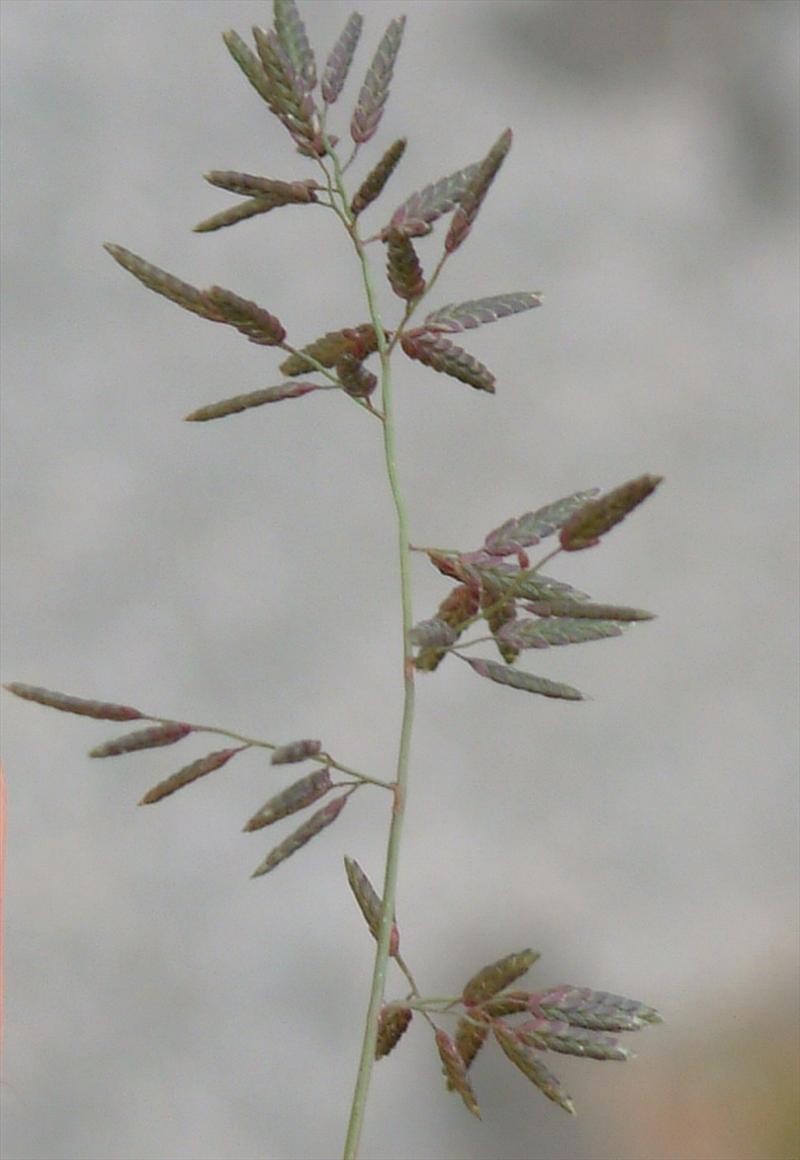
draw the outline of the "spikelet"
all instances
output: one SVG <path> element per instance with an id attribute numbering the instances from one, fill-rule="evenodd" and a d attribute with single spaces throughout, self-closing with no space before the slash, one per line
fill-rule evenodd
<path id="1" fill-rule="evenodd" d="M 101 758 L 123 754 L 141 750 L 174 744 L 193 731 L 193 727 L 188 724 L 176 722 L 167 722 L 113 739 L 94 748 L 88 753 L 91 758 Z"/>
<path id="2" fill-rule="evenodd" d="M 272 107 L 273 96 L 270 82 L 259 59 L 240 36 L 234 31 L 230 30 L 223 33 L 223 40 L 230 53 L 250 83 L 268 105 Z"/>
<path id="3" fill-rule="evenodd" d="M 389 282 L 395 294 L 407 301 L 414 301 L 424 293 L 426 285 L 421 265 L 412 243 L 408 236 L 400 230 L 390 230 L 387 236 L 387 273 Z"/>
<path id="4" fill-rule="evenodd" d="M 473 328 L 539 306 L 542 300 L 541 293 L 521 291 L 446 305 L 426 316 L 423 324 L 426 330 L 454 333 Z"/>
<path id="5" fill-rule="evenodd" d="M 452 590 L 439 606 L 436 619 L 443 621 L 452 630 L 452 638 L 447 644 L 454 643 L 464 630 L 464 626 L 479 609 L 478 596 L 474 589 L 465 584 L 459 586 Z M 445 653 L 441 647 L 424 645 L 413 662 L 419 671 L 434 671 L 438 666 Z"/>
<path id="6" fill-rule="evenodd" d="M 275 765 L 293 763 L 297 763 L 320 753 L 322 747 L 320 740 L 304 739 L 280 746 L 273 751 L 271 758 L 271 764 Z"/>
<path id="7" fill-rule="evenodd" d="M 382 1007 L 379 1017 L 375 1056 L 376 1060 L 384 1057 L 390 1053 L 408 1028 L 412 1019 L 413 1013 L 410 1008 L 399 1006 L 391 1005 Z"/>
<path id="8" fill-rule="evenodd" d="M 291 355 L 279 365 L 283 374 L 292 377 L 314 370 L 316 365 L 303 356 L 308 355 L 317 363 L 328 368 L 333 367 L 346 353 L 360 361 L 377 350 L 377 338 L 374 326 L 370 322 L 356 326 L 329 332 Z"/>
<path id="9" fill-rule="evenodd" d="M 144 716 L 140 711 L 132 707 L 79 698 L 51 690 L 16 682 L 3 685 L 6 689 L 19 697 L 42 705 L 78 715 L 104 720 L 125 721 L 140 719 Z"/>
<path id="10" fill-rule="evenodd" d="M 223 321 L 222 315 L 204 295 L 200 290 L 186 283 L 124 248 L 115 244 L 105 243 L 104 248 L 119 264 L 149 289 L 167 298 L 183 308 L 211 321 L 219 322 Z"/>
<path id="11" fill-rule="evenodd" d="M 584 700 L 583 695 L 575 688 L 543 678 L 481 658 L 464 658 L 479 675 L 495 682 L 525 691 L 542 695 L 549 698 L 569 700 Z"/>
<path id="12" fill-rule="evenodd" d="M 539 953 L 528 948 L 519 952 L 510 953 L 502 958 L 485 966 L 470 979 L 465 986 L 462 993 L 463 1002 L 468 1005 L 480 1004 L 503 990 L 525 974 L 539 958 Z"/>
<path id="13" fill-rule="evenodd" d="M 634 1000 L 589 988 L 577 988 L 570 985 L 564 985 L 531 995 L 528 999 L 528 1008 L 533 1013 L 548 1018 L 564 1020 L 571 1026 L 604 1031 L 637 1031 L 650 1024 L 662 1023 L 661 1015 L 653 1008 Z"/>
<path id="14" fill-rule="evenodd" d="M 357 144 L 363 144 L 370 140 L 377 130 L 388 95 L 395 62 L 400 46 L 405 24 L 405 16 L 391 20 L 385 31 L 369 69 L 352 116 L 350 127 L 351 139 Z"/>
<path id="15" fill-rule="evenodd" d="M 351 210 L 353 217 L 357 217 L 380 195 L 403 155 L 408 141 L 404 138 L 400 138 L 389 147 L 375 167 L 370 172 L 354 196 L 351 203 Z"/>
<path id="16" fill-rule="evenodd" d="M 220 768 L 235 755 L 248 747 L 247 745 L 213 752 L 183 768 L 148 791 L 138 804 L 142 805 L 152 804 L 173 793 L 201 777 Z"/>
<path id="17" fill-rule="evenodd" d="M 493 181 L 510 148 L 512 140 L 511 130 L 507 129 L 495 143 L 479 167 L 455 210 L 445 242 L 445 250 L 448 254 L 454 252 L 466 238 L 489 188 Z"/>
<path id="18" fill-rule="evenodd" d="M 561 600 L 555 597 L 524 604 L 525 609 L 541 617 L 561 617 L 606 620 L 618 622 L 631 622 L 655 619 L 655 614 L 642 610 L 628 607 L 566 600 Z"/>
<path id="19" fill-rule="evenodd" d="M 367 876 L 355 860 L 345 856 L 344 861 L 348 882 L 370 932 L 377 941 L 380 933 L 382 906 L 382 901 L 373 888 Z M 393 920 L 389 948 L 390 957 L 395 957 L 399 950 L 399 933 L 396 922 Z"/>
<path id="20" fill-rule="evenodd" d="M 515 649 L 542 648 L 587 642 L 621 635 L 622 629 L 619 624 L 612 621 L 589 618 L 555 617 L 541 620 L 521 619 L 502 625 L 497 633 L 498 644 L 506 644 Z"/>
<path id="21" fill-rule="evenodd" d="M 561 529 L 560 542 L 563 549 L 569 551 L 578 551 L 596 545 L 602 536 L 622 520 L 651 494 L 661 482 L 663 477 L 650 475 L 642 475 L 582 506 Z"/>
<path id="22" fill-rule="evenodd" d="M 336 364 L 336 374 L 343 388 L 348 395 L 354 398 L 367 398 L 373 393 L 377 386 L 378 380 L 375 374 L 366 369 L 361 361 L 351 354 L 344 354 Z"/>
<path id="23" fill-rule="evenodd" d="M 479 164 L 471 164 L 427 186 L 411 195 L 394 213 L 389 223 L 380 234 L 383 240 L 391 229 L 401 229 L 409 236 L 420 236 L 431 232 L 433 222 L 454 208 L 464 195 L 479 168 Z"/>
<path id="24" fill-rule="evenodd" d="M 437 332 L 429 332 L 423 329 L 416 329 L 403 333 L 401 340 L 401 347 L 408 357 L 421 362 L 436 371 L 453 377 L 477 389 L 490 393 L 495 393 L 495 377 L 485 366 L 472 356 Z"/>
<path id="25" fill-rule="evenodd" d="M 491 556 L 503 557 L 535 545 L 557 530 L 578 510 L 597 494 L 600 489 L 594 488 L 589 490 L 579 491 L 536 510 L 506 521 L 499 527 L 490 532 L 485 538 L 484 548 Z"/>
<path id="26" fill-rule="evenodd" d="M 488 1036 L 490 1028 L 487 1022 L 476 1022 L 474 1017 L 469 1018 L 461 1017 L 457 1025 L 455 1039 L 455 1046 L 464 1063 L 468 1070 Z"/>
<path id="27" fill-rule="evenodd" d="M 500 594 L 495 587 L 486 585 L 481 590 L 481 607 L 493 609 L 485 618 L 501 655 L 507 663 L 512 664 L 517 658 L 519 654 L 519 648 L 512 636 L 504 636 L 504 630 L 513 628 L 516 617 L 516 607 L 513 600 L 498 605 Z"/>
<path id="28" fill-rule="evenodd" d="M 502 1050 L 515 1066 L 549 1099 L 557 1104 L 570 1114 L 575 1114 L 574 1103 L 558 1079 L 535 1057 L 533 1053 L 520 1042 L 515 1032 L 501 1023 L 494 1023 L 493 1032 Z"/>
<path id="29" fill-rule="evenodd" d="M 345 793 L 325 806 L 294 831 L 267 855 L 253 873 L 252 877 L 264 875 L 279 865 L 335 821 L 347 802 L 349 794 Z"/>
<path id="30" fill-rule="evenodd" d="M 317 390 L 326 389 L 325 385 L 301 382 L 287 383 L 239 395 L 199 408 L 185 417 L 186 421 L 201 422 L 224 417 L 267 404 L 303 396 Z"/>
<path id="31" fill-rule="evenodd" d="M 359 13 L 355 12 L 349 16 L 345 26 L 327 60 L 321 84 L 322 99 L 329 105 L 335 102 L 340 94 L 348 74 L 352 59 L 362 31 L 363 19 Z"/>
<path id="32" fill-rule="evenodd" d="M 212 232 L 235 224 L 239 222 L 270 211 L 277 204 L 270 200 L 259 198 L 252 198 L 239 203 L 204 219 L 193 227 L 193 232 L 201 233 Z"/>
<path id="33" fill-rule="evenodd" d="M 252 301 L 242 298 L 231 291 L 218 286 L 213 286 L 208 290 L 203 292 L 203 297 L 226 323 L 233 326 L 248 337 L 251 342 L 262 345 L 279 345 L 286 336 L 286 332 L 279 320 L 267 311 Z"/>
<path id="34" fill-rule="evenodd" d="M 438 1029 L 435 1034 L 435 1039 L 448 1089 L 456 1091 L 461 1097 L 468 1110 L 480 1120 L 480 1109 L 470 1083 L 467 1072 L 467 1068 L 452 1038 L 443 1029 Z"/>
<path id="35" fill-rule="evenodd" d="M 206 181 L 215 187 L 244 196 L 257 198 L 272 202 L 276 206 L 287 204 L 309 204 L 317 201 L 315 190 L 322 188 L 314 179 L 306 179 L 290 182 L 234 171 L 225 171 L 213 170 L 204 175 Z"/>
<path id="36" fill-rule="evenodd" d="M 409 639 L 414 646 L 428 648 L 435 646 L 447 647 L 455 642 L 456 635 L 452 627 L 440 616 L 419 622 L 413 626 L 409 633 Z"/>
<path id="37" fill-rule="evenodd" d="M 529 1001 L 530 997 L 529 992 L 511 991 L 499 993 L 481 1004 L 481 1012 L 491 1019 L 503 1018 L 510 1015 L 523 1013 L 529 1011 Z"/>
<path id="38" fill-rule="evenodd" d="M 311 91 L 316 85 L 316 68 L 313 51 L 310 46 L 303 21 L 293 0 L 274 0 L 274 11 L 275 29 L 279 40 L 295 71 L 301 77 L 306 90 Z"/>
<path id="39" fill-rule="evenodd" d="M 244 832 L 251 832 L 263 828 L 312 804 L 326 794 L 332 787 L 329 767 L 324 767 L 307 775 L 272 797 L 248 821 L 243 828 Z"/>
<path id="40" fill-rule="evenodd" d="M 271 110 L 288 130 L 301 152 L 310 156 L 323 156 L 326 152 L 313 100 L 300 74 L 295 70 L 278 37 L 274 32 L 267 32 L 256 26 L 253 31 L 257 52 L 267 81 L 268 93 L 267 101 Z"/>
<path id="41" fill-rule="evenodd" d="M 631 1056 L 630 1050 L 620 1045 L 618 1038 L 596 1031 L 583 1028 L 572 1028 L 564 1021 L 557 1021 L 538 1018 L 515 1025 L 514 1030 L 522 1044 L 543 1051 L 550 1050 L 557 1053 L 601 1061 L 627 1061 Z"/>

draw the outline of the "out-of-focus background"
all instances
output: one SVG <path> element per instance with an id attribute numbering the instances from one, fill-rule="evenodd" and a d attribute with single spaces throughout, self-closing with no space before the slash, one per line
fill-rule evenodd
<path id="1" fill-rule="evenodd" d="M 498 374 L 495 398 L 401 360 L 397 373 L 400 463 L 416 542 L 471 549 L 502 520 L 589 485 L 608 488 L 646 470 L 667 477 L 657 495 L 598 549 L 559 560 L 550 570 L 602 600 L 651 608 L 660 618 L 620 639 L 534 656 L 527 668 L 580 686 L 592 699 L 575 706 L 492 686 L 453 662 L 421 681 L 399 909 L 405 954 L 428 994 L 454 993 L 481 964 L 527 944 L 543 952 L 533 982 L 586 984 L 653 1002 L 667 1023 L 632 1040 L 639 1058 L 627 1065 L 554 1060 L 580 1111 L 572 1121 L 489 1049 L 474 1067 L 482 1125 L 445 1091 L 429 1033 L 420 1025 L 376 1072 L 363 1151 L 368 1160 L 786 1160 L 797 1156 L 796 411 L 798 376 L 797 100 L 798 6 L 773 0 L 364 3 L 365 36 L 331 126 L 343 136 L 360 83 L 387 19 L 405 10 L 409 21 L 380 135 L 353 167 L 355 183 L 396 136 L 409 136 L 408 154 L 368 220 L 376 230 L 412 191 L 480 157 L 507 125 L 515 143 L 468 242 L 448 265 L 431 305 L 522 288 L 545 292 L 544 308 L 466 335 L 465 346 Z M 144 291 L 99 248 L 114 240 L 197 285 L 223 284 L 277 312 L 298 343 L 365 317 L 354 260 L 328 214 L 295 207 L 204 237 L 189 228 L 233 200 L 200 180 L 213 167 L 292 179 L 314 175 L 229 59 L 218 33 L 271 19 L 262 2 L 4 2 L 3 17 L 4 677 L 282 740 L 317 735 L 342 761 L 390 777 L 401 704 L 395 538 L 376 425 L 340 396 L 324 394 L 203 426 L 180 422 L 196 406 L 278 381 L 277 357 Z M 333 829 L 266 880 L 247 880 L 274 835 L 240 835 L 241 824 L 281 782 L 257 752 L 154 808 L 135 808 L 145 788 L 215 745 L 196 737 L 170 749 L 96 763 L 84 754 L 116 729 L 3 697 L 3 751 L 9 787 L 3 1131 L 7 1160 L 328 1160 L 339 1153 L 361 1034 L 373 947 L 342 877 L 343 851 L 379 880 L 386 816 L 379 796 L 361 793 Z M 324 60 L 351 8 L 335 0 L 301 6 L 318 57 Z M 415 574 L 417 618 L 431 615 L 448 586 L 420 557 Z M 388 326 L 401 310 L 389 290 L 381 297 Z M 429 267 L 442 232 L 419 247 Z"/>

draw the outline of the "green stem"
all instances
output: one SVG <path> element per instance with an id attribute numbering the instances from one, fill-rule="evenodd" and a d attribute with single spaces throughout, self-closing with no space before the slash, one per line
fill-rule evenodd
<path id="1" fill-rule="evenodd" d="M 379 1015 L 383 999 L 395 905 L 402 831 L 405 814 L 411 736 L 414 716 L 414 676 L 413 651 L 408 635 L 413 624 L 409 532 L 407 512 L 397 473 L 395 427 L 393 407 L 390 354 L 378 309 L 364 247 L 353 223 L 350 230 L 359 258 L 371 317 L 375 327 L 381 364 L 382 412 L 386 471 L 396 513 L 403 638 L 403 671 L 404 699 L 394 787 L 394 800 L 388 839 L 382 901 L 382 910 L 360 1060 L 353 1096 L 344 1151 L 344 1160 L 356 1160 L 364 1119 L 368 1093 L 375 1057 Z M 335 176 L 343 202 L 347 204 L 339 167 L 334 157 Z"/>

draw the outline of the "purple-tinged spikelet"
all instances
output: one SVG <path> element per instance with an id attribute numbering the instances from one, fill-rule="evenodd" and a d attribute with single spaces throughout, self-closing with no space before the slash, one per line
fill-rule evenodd
<path id="1" fill-rule="evenodd" d="M 203 776 L 218 769 L 224 765 L 234 756 L 249 747 L 245 745 L 213 752 L 193 762 L 161 782 L 146 793 L 138 804 L 142 805 L 154 803 L 173 793 Z"/>
<path id="2" fill-rule="evenodd" d="M 662 481 L 663 476 L 643 475 L 582 506 L 561 529 L 560 540 L 562 548 L 567 551 L 576 551 L 595 546 L 602 536 L 622 520 L 651 494 Z"/>
<path id="3" fill-rule="evenodd" d="M 86 700 L 65 694 L 21 683 L 13 682 L 3 686 L 9 691 L 21 698 L 49 707 L 74 714 L 103 720 L 122 721 L 141 719 L 144 715 L 136 708 L 93 700 Z"/>
<path id="4" fill-rule="evenodd" d="M 190 724 L 175 722 L 167 722 L 113 739 L 94 748 L 88 753 L 91 758 L 103 758 L 173 744 L 185 737 L 194 730 Z"/>

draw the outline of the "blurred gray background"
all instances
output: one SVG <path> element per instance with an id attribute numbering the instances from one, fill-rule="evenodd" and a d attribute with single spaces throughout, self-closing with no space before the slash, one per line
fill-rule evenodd
<path id="1" fill-rule="evenodd" d="M 331 128 L 341 133 L 386 20 L 405 10 L 409 22 L 381 132 L 353 169 L 357 181 L 396 135 L 411 141 L 389 190 L 365 219 L 376 230 L 413 190 L 482 156 L 504 127 L 514 126 L 515 145 L 467 243 L 448 265 L 430 305 L 522 288 L 545 292 L 543 309 L 468 334 L 465 346 L 498 374 L 494 399 L 402 359 L 396 375 L 400 462 L 416 542 L 471 549 L 499 522 L 584 486 L 613 486 L 645 470 L 666 475 L 661 491 L 597 550 L 559 559 L 550 570 L 602 600 L 647 607 L 660 616 L 622 639 L 532 656 L 527 668 L 580 686 L 592 699 L 580 705 L 545 701 L 491 685 L 452 661 L 420 686 L 398 914 L 407 958 L 428 994 L 453 993 L 480 964 L 527 944 L 542 951 L 534 982 L 587 984 L 653 1002 L 668 1022 L 632 1041 L 639 1058 L 625 1067 L 557 1058 L 553 1065 L 578 1102 L 579 1120 L 567 1118 L 490 1049 L 474 1068 L 483 1124 L 445 1093 L 429 1034 L 419 1025 L 375 1074 L 362 1155 L 369 1160 L 783 1160 L 796 1156 L 797 791 L 795 626 L 798 249 L 796 207 L 798 6 L 773 0 L 362 3 L 366 32 Z M 298 342 L 365 317 L 354 260 L 328 214 L 291 208 L 204 238 L 189 228 L 232 200 L 200 179 L 211 167 L 291 178 L 313 175 L 230 60 L 218 33 L 272 18 L 260 2 L 4 2 L 3 7 L 4 677 L 282 740 L 317 735 L 344 762 L 391 777 L 400 710 L 399 629 L 393 522 L 376 425 L 338 395 L 321 395 L 204 426 L 180 422 L 196 406 L 278 381 L 275 356 L 144 291 L 99 248 L 114 240 L 197 285 L 223 284 L 275 311 Z M 361 793 L 335 827 L 267 880 L 247 880 L 274 835 L 240 835 L 241 824 L 281 782 L 256 752 L 151 810 L 135 807 L 147 787 L 218 744 L 195 737 L 177 748 L 93 763 L 84 754 L 116 729 L 3 697 L 3 750 L 9 797 L 3 1129 L 7 1160 L 327 1160 L 339 1154 L 359 1046 L 373 949 L 341 873 L 346 851 L 379 880 L 387 812 L 378 794 Z M 318 58 L 325 58 L 351 8 L 331 0 L 301 6 Z M 420 557 L 415 572 L 417 618 L 431 615 L 448 586 Z M 400 316 L 397 298 L 381 295 L 387 326 Z M 420 246 L 430 267 L 438 240 Z"/>

